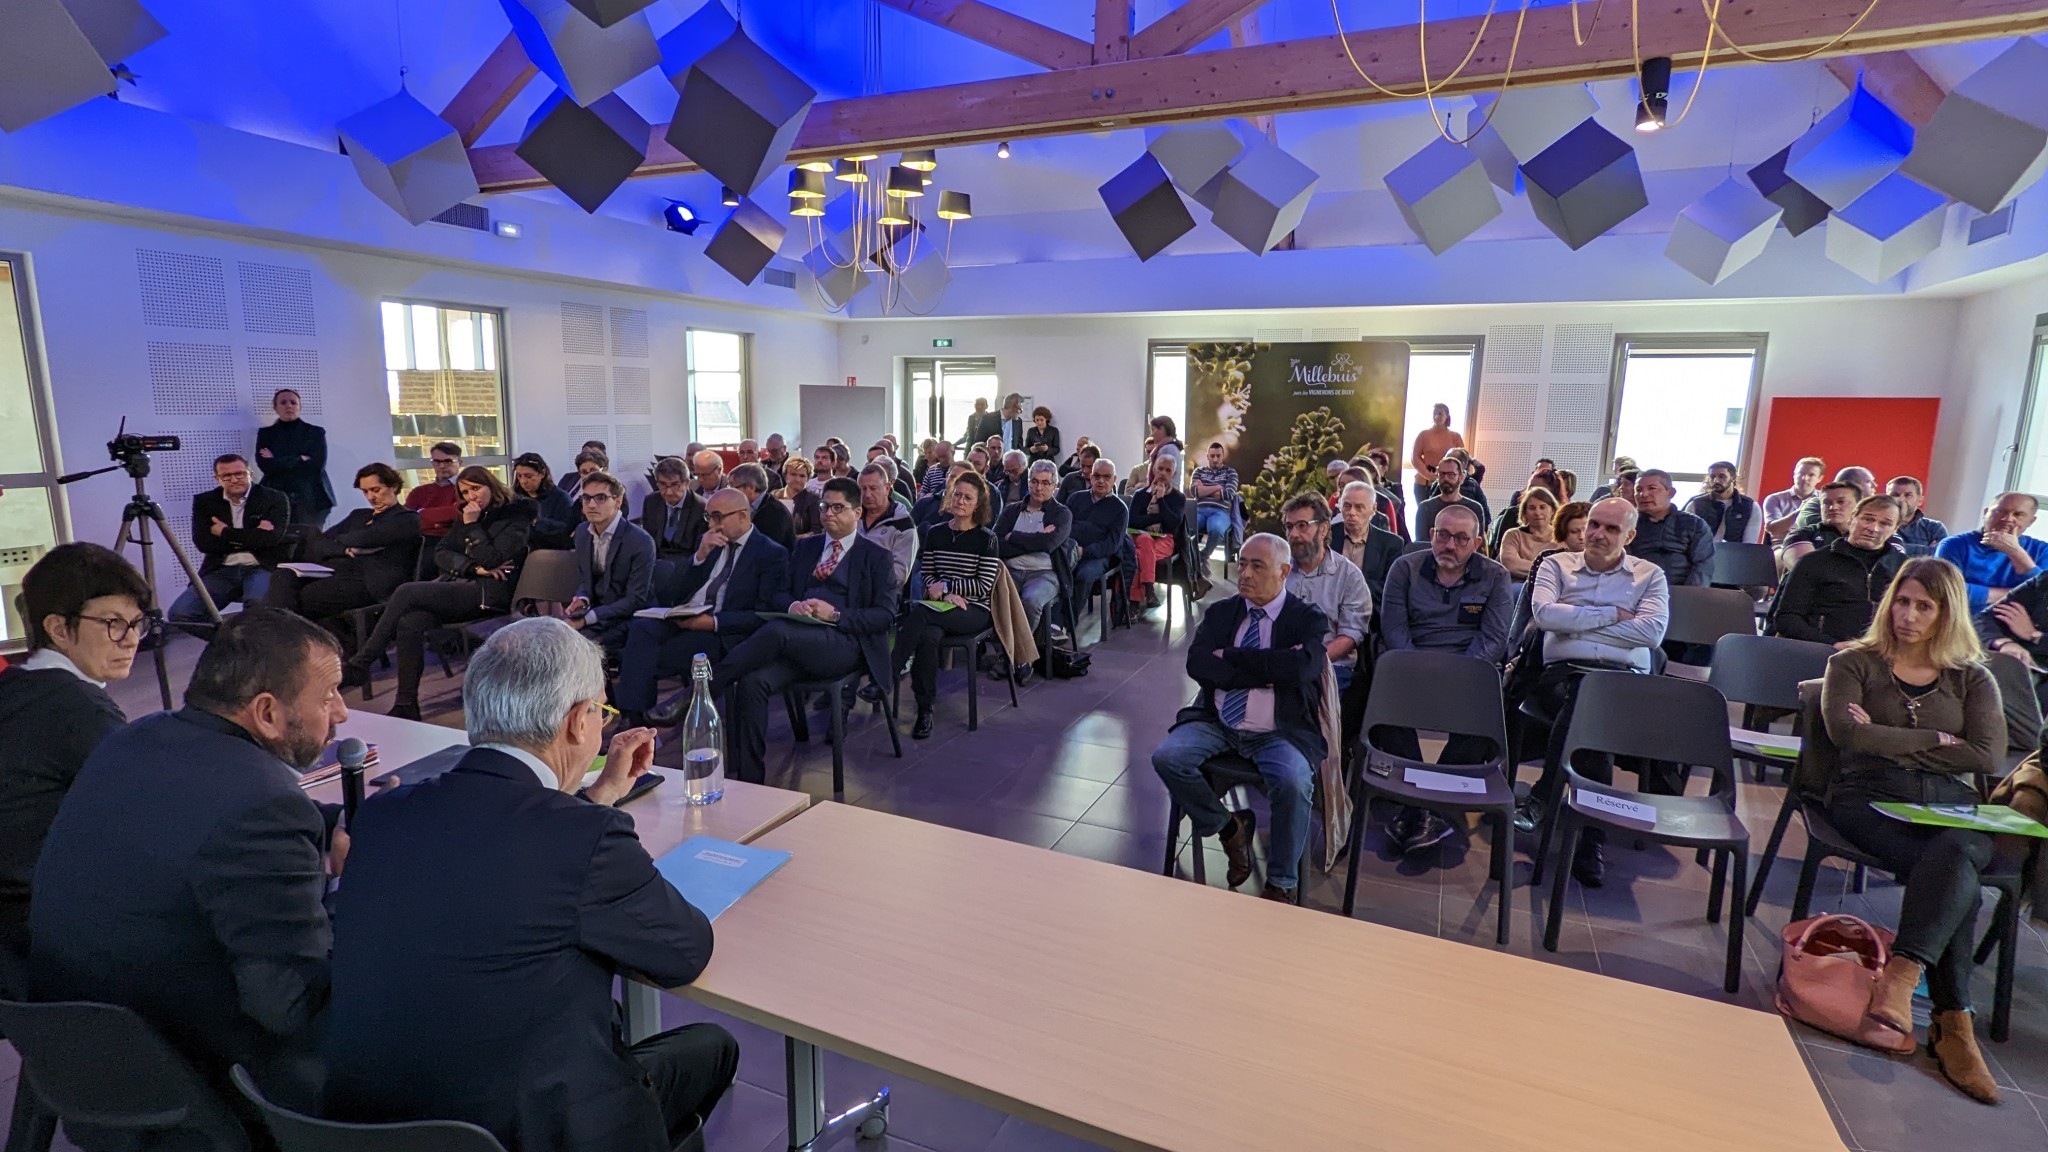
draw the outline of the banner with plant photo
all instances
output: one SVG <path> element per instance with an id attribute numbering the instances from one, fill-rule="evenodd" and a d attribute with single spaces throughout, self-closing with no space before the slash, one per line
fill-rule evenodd
<path id="1" fill-rule="evenodd" d="M 1243 342 L 1190 343 L 1187 354 L 1188 414 L 1185 442 L 1194 464 L 1205 464 L 1210 443 L 1224 444 L 1227 464 L 1238 471 L 1248 530 L 1280 532 L 1280 509 L 1287 499 L 1304 490 L 1330 495 L 1333 486 L 1325 467 L 1331 459 L 1349 459 L 1369 445 L 1385 445 L 1401 458 L 1410 346 L 1394 341 L 1267 343 Z"/>

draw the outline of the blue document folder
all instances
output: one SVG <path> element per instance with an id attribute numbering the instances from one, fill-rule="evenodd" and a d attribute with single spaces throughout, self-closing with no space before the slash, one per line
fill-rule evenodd
<path id="1" fill-rule="evenodd" d="M 654 861 L 659 872 L 693 905 L 713 920 L 792 858 L 790 852 L 755 848 L 701 835 L 688 840 Z"/>

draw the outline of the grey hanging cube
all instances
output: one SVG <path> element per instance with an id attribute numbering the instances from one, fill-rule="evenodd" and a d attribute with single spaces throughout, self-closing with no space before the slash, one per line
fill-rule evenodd
<path id="1" fill-rule="evenodd" d="M 609 27 L 647 8 L 654 0 L 569 0 L 570 4 L 592 21 L 601 27 Z"/>
<path id="2" fill-rule="evenodd" d="M 104 62 L 112 67 L 166 36 L 165 28 L 136 0 L 64 0 L 65 6 L 81 31 Z"/>
<path id="3" fill-rule="evenodd" d="M 0 131 L 13 132 L 114 90 L 116 81 L 94 45 L 59 0 L 8 0 L 5 9 L 5 34 L 0 36 Z"/>
<path id="4" fill-rule="evenodd" d="M 588 107 L 629 80 L 658 65 L 661 53 L 644 14 L 631 15 L 603 28 L 567 0 L 499 0 L 528 59 L 576 104 Z"/>
<path id="5" fill-rule="evenodd" d="M 420 225 L 480 192 L 467 152 L 456 129 L 407 92 L 403 91 L 340 122 L 336 128 L 341 142 L 364 187 L 412 223 Z"/>
<path id="6" fill-rule="evenodd" d="M 1239 134 L 1235 122 L 1215 122 L 1146 130 L 1147 151 L 1158 159 L 1178 189 L 1190 196 L 1223 172 L 1245 149 L 1245 138 Z"/>
<path id="7" fill-rule="evenodd" d="M 1319 178 L 1316 172 L 1271 142 L 1263 139 L 1253 142 L 1244 154 L 1221 174 L 1211 222 L 1254 254 L 1264 255 L 1299 224 Z"/>
<path id="8" fill-rule="evenodd" d="M 774 258 L 787 233 L 786 226 L 748 199 L 743 199 L 713 235 L 705 250 L 706 256 L 743 283 L 751 284 Z"/>
<path id="9" fill-rule="evenodd" d="M 1584 83 L 1536 87 L 1518 87 L 1503 97 L 1481 96 L 1476 99 L 1476 108 L 1470 115 L 1474 122 L 1483 119 L 1487 126 L 1480 134 L 1492 133 L 1519 164 L 1526 164 L 1598 112 L 1598 103 Z"/>
<path id="10" fill-rule="evenodd" d="M 1898 170 L 1913 147 L 1914 131 L 1909 124 L 1865 89 L 1859 80 L 1852 93 L 1790 146 L 1785 166 L 1785 174 L 1836 210 L 1848 205 Z"/>
<path id="11" fill-rule="evenodd" d="M 1140 259 L 1146 261 L 1195 227 L 1195 221 L 1158 158 L 1147 151 L 1125 169 L 1099 187 L 1099 193 L 1117 226 Z"/>
<path id="12" fill-rule="evenodd" d="M 659 39 L 660 67 L 672 86 L 679 86 L 687 69 L 706 53 L 732 36 L 738 27 L 735 17 L 719 2 L 709 2 Z"/>
<path id="13" fill-rule="evenodd" d="M 686 69 L 670 77 L 680 96 L 666 138 L 681 153 L 742 195 L 751 193 L 783 163 L 816 97 L 815 90 L 747 37 L 739 29 L 697 57 Z"/>
<path id="14" fill-rule="evenodd" d="M 1796 237 L 1823 223 L 1829 215 L 1830 206 L 1786 174 L 1785 166 L 1790 150 L 1789 146 L 1747 171 L 1748 178 L 1760 194 L 1783 209 L 1782 224 L 1791 235 Z"/>
<path id="15" fill-rule="evenodd" d="M 1480 157 L 1440 136 L 1386 175 L 1385 183 L 1405 221 L 1432 252 L 1439 255 L 1503 212 L 1502 208 Z"/>
<path id="16" fill-rule="evenodd" d="M 606 96 L 587 108 L 579 106 L 562 91 L 553 92 L 534 113 L 515 152 L 574 202 L 592 214 L 645 160 L 651 128 L 620 96 Z"/>
<path id="17" fill-rule="evenodd" d="M 1730 178 L 1679 213 L 1667 243 L 1666 257 L 1709 284 L 1717 284 L 1762 254 L 1785 210 L 1759 193 L 1753 185 Z"/>
<path id="18" fill-rule="evenodd" d="M 1470 132 L 1463 146 L 1479 160 L 1491 184 L 1510 195 L 1519 195 L 1524 189 L 1518 162 L 1498 133 L 1489 125 Z"/>
<path id="19" fill-rule="evenodd" d="M 1936 249 L 1942 240 L 1948 202 L 1943 195 L 1901 174 L 1894 174 L 1833 215 L 1827 226 L 1825 250 L 1828 258 L 1876 284 L 1887 281 Z"/>
<path id="20" fill-rule="evenodd" d="M 871 278 L 866 268 L 846 254 L 850 246 L 849 237 L 842 233 L 838 238 L 824 237 L 804 258 L 804 264 L 827 308 L 833 311 L 841 310 L 870 283 Z"/>
<path id="21" fill-rule="evenodd" d="M 1588 119 L 1523 166 L 1528 197 L 1538 219 L 1575 251 L 1645 208 L 1649 204 L 1635 152 L 1626 143 L 1594 121 Z"/>
<path id="22" fill-rule="evenodd" d="M 2048 48 L 2024 37 L 1958 85 L 1938 106 L 1933 118 L 1916 133 L 1913 149 L 1899 171 L 1986 214 L 2005 206 L 2048 171 Z"/>

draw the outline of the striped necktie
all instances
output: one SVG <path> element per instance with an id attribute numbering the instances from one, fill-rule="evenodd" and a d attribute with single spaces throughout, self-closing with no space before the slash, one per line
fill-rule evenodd
<path id="1" fill-rule="evenodd" d="M 1242 727 L 1246 714 L 1250 689 L 1234 689 L 1225 692 L 1220 709 L 1220 716 L 1225 726 L 1232 729 Z M 1241 648 L 1259 649 L 1267 647 L 1262 627 L 1265 620 L 1264 609 L 1252 605 L 1248 611 L 1244 629 L 1239 636 L 1237 646 Z"/>

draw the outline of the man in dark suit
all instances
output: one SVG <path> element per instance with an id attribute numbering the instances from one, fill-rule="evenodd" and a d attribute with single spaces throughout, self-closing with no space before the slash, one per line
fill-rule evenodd
<path id="1" fill-rule="evenodd" d="M 1020 394 L 1012 393 L 1006 396 L 999 416 L 988 436 L 1000 437 L 1002 451 L 1022 451 L 1024 447 L 1025 431 L 1031 424 L 1023 416 L 1022 400 Z"/>
<path id="2" fill-rule="evenodd" d="M 1375 525 L 1374 518 L 1377 514 L 1375 490 L 1366 482 L 1353 482 L 1345 486 L 1340 496 L 1339 507 L 1340 519 L 1332 528 L 1330 548 L 1350 560 L 1366 578 L 1368 587 L 1376 599 L 1380 596 L 1392 564 L 1402 555 L 1405 546 L 1397 534 Z"/>
<path id="3" fill-rule="evenodd" d="M 683 573 L 673 595 L 662 598 L 664 606 L 684 605 L 703 610 L 696 615 L 667 619 L 632 619 L 616 686 L 616 704 L 622 709 L 626 728 L 645 726 L 656 701 L 658 680 L 688 672 L 696 655 L 703 654 L 718 662 L 727 650 L 761 625 L 759 612 L 785 609 L 789 553 L 778 543 L 754 528 L 745 495 L 729 488 L 714 495 L 707 505 L 712 527 L 701 540 L 693 562 Z M 663 725 L 674 724 L 690 698 L 687 693 L 654 721 Z"/>
<path id="4" fill-rule="evenodd" d="M 988 401 L 984 398 L 977 398 L 974 402 L 973 410 L 968 418 L 965 433 L 958 445 L 964 448 L 984 443 L 989 437 L 999 433 L 1000 418 L 988 410 Z"/>
<path id="5" fill-rule="evenodd" d="M 619 1034 L 612 992 L 615 977 L 637 975 L 666 988 L 695 980 L 713 953 L 712 926 L 658 871 L 625 812 L 612 807 L 651 766 L 655 733 L 643 728 L 617 733 L 598 781 L 576 793 L 601 744 L 605 685 L 600 655 L 558 620 L 535 617 L 500 629 L 468 663 L 463 698 L 471 749 L 448 773 L 365 800 L 357 814 L 347 883 L 335 902 L 334 999 L 325 1042 L 328 1114 L 354 1121 L 461 1120 L 484 1127 L 509 1149 L 572 1152 L 652 1152 L 703 1148 L 702 1123 L 735 1077 L 738 1044 L 715 1024 L 692 1025 L 628 1046 Z"/>
<path id="6" fill-rule="evenodd" d="M 643 500 L 638 525 L 655 540 L 658 560 L 684 561 L 693 554 L 706 527 L 704 501 L 689 490 L 689 476 L 687 468 L 681 458 L 667 457 L 657 462 L 654 472 L 656 490 Z"/>
<path id="7" fill-rule="evenodd" d="M 1070 607 L 1069 621 L 1078 623 L 1081 605 L 1078 600 L 1120 554 L 1125 545 L 1129 523 L 1129 507 L 1114 491 L 1117 475 L 1115 462 L 1099 458 L 1089 467 L 1088 487 L 1064 500 L 1072 514 L 1071 541 L 1079 547 L 1079 559 L 1073 574 L 1073 592 L 1078 601 Z"/>
<path id="8" fill-rule="evenodd" d="M 567 620 L 604 648 L 608 656 L 616 657 L 625 644 L 628 627 L 634 613 L 652 604 L 656 547 L 650 534 L 628 520 L 622 509 L 624 489 L 620 481 L 601 471 L 585 477 L 580 493 L 585 521 L 576 528 L 573 545 L 579 574 L 578 590 L 564 611 Z"/>
<path id="9" fill-rule="evenodd" d="M 284 529 L 290 522 L 290 498 L 273 489 L 253 486 L 246 458 L 233 453 L 219 456 L 213 465 L 218 488 L 193 497 L 191 541 L 201 553 L 200 581 L 218 609 L 239 601 L 252 604 L 263 602 L 274 566 L 288 558 Z M 213 629 L 197 589 L 189 587 L 172 603 L 170 621 L 184 630 L 203 637 Z"/>
<path id="10" fill-rule="evenodd" d="M 787 550 L 794 547 L 796 538 L 794 522 L 789 509 L 767 494 L 770 490 L 766 469 L 757 463 L 739 465 L 730 474 L 727 486 L 740 490 L 749 505 L 752 527 Z"/>
<path id="11" fill-rule="evenodd" d="M 834 478 L 825 484 L 822 506 L 823 532 L 799 542 L 791 557 L 783 607 L 791 614 L 806 617 L 807 621 L 772 619 L 731 650 L 717 666 L 713 689 L 718 696 L 733 688 L 735 738 L 732 749 L 735 778 L 754 783 L 763 781 L 768 701 L 794 681 L 834 678 L 864 669 L 876 685 L 890 686 L 889 639 L 901 593 L 892 576 L 890 551 L 858 533 L 860 488 L 851 478 Z"/>
<path id="12" fill-rule="evenodd" d="M 318 807 L 300 787 L 298 770 L 313 767 L 346 711 L 341 702 L 339 645 L 323 628 L 283 610 L 254 605 L 227 619 L 197 661 L 180 711 L 156 713 L 106 737 L 86 763 L 57 812 L 37 866 L 31 910 L 31 977 L 37 999 L 98 1001 L 136 1010 L 223 1087 L 231 1064 L 247 1063 L 264 1083 L 304 1089 L 318 1084 L 308 1066 L 329 991 L 330 922 L 322 901 L 331 871 L 338 874 L 348 841 L 333 825 L 339 809 Z"/>
<path id="13" fill-rule="evenodd" d="M 1234 888 L 1250 876 L 1255 822 L 1250 810 L 1229 812 L 1202 775 L 1202 765 L 1218 755 L 1234 751 L 1257 764 L 1274 813 L 1264 898 L 1291 903 L 1308 834 L 1315 772 L 1328 750 L 1321 729 L 1321 678 L 1330 623 L 1319 609 L 1285 591 L 1291 556 L 1287 543 L 1263 532 L 1249 538 L 1239 550 L 1239 595 L 1216 603 L 1206 611 L 1188 650 L 1187 669 L 1202 690 L 1194 703 L 1180 711 L 1166 739 L 1153 753 L 1153 766 L 1175 800 L 1190 817 L 1197 836 L 1219 835 L 1228 860 L 1227 882 Z"/>

